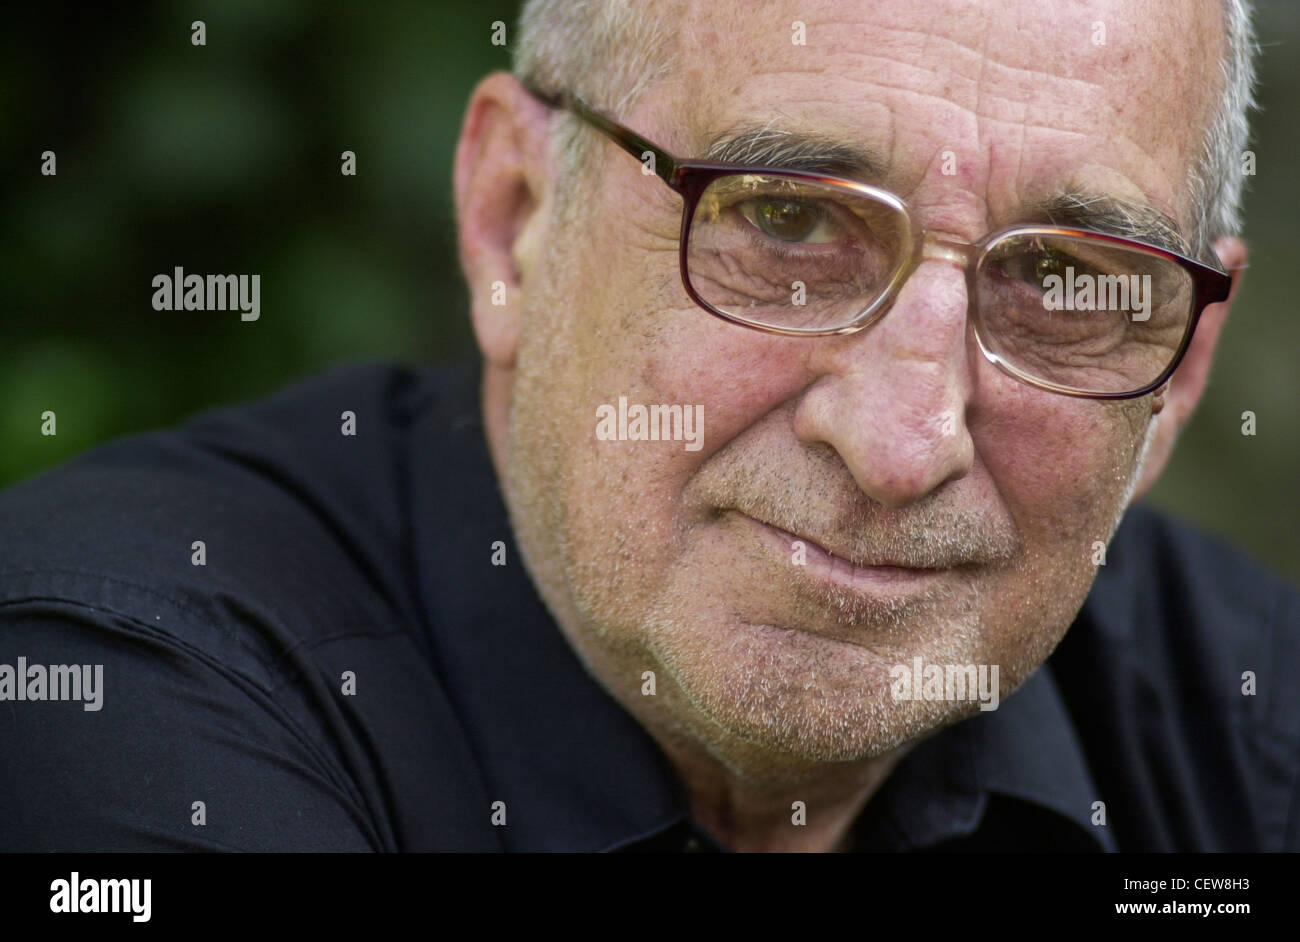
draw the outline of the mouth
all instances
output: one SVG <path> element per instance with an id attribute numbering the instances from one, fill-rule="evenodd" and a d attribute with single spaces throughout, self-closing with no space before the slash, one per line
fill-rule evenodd
<path id="1" fill-rule="evenodd" d="M 736 511 L 738 518 L 781 558 L 785 565 L 803 571 L 804 576 L 816 582 L 839 587 L 854 593 L 875 596 L 906 595 L 929 588 L 956 567 L 918 566 L 903 560 L 886 556 L 851 556 L 834 552 L 819 542 Z"/>

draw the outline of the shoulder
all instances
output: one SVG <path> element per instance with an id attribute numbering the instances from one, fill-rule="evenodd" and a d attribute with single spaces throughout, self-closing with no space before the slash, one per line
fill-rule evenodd
<path id="1" fill-rule="evenodd" d="M 324 610 L 350 622 L 377 599 L 400 604 L 402 589 L 387 575 L 401 570 L 404 495 L 400 488 L 405 429 L 430 387 L 414 372 L 386 364 L 339 368 L 294 384 L 264 399 L 211 411 L 170 430 L 129 437 L 95 449 L 62 466 L 0 492 L 0 602 L 36 596 L 73 598 L 122 610 L 123 615 L 161 622 L 158 605 L 169 604 L 173 618 L 187 612 L 201 626 L 222 620 L 211 609 L 234 598 L 254 598 L 267 614 L 309 633 Z"/>
<path id="2" fill-rule="evenodd" d="M 1288 819 L 1300 770 L 1300 694 L 1292 680 L 1300 670 L 1300 592 L 1227 543 L 1157 511 L 1139 506 L 1130 512 L 1114 538 L 1080 617 L 1051 660 L 1092 754 L 1090 758 L 1121 803 L 1131 798 L 1135 817 L 1142 806 L 1143 822 L 1130 822 L 1131 832 L 1145 849 L 1272 850 L 1300 847 L 1300 823 Z"/>
<path id="3" fill-rule="evenodd" d="M 74 811 L 71 788 L 41 826 L 32 825 L 33 849 L 50 849 L 39 835 L 71 820 L 99 850 L 192 846 L 194 830 L 171 814 L 176 792 L 227 793 L 224 826 L 203 829 L 208 845 L 270 849 L 344 849 L 477 844 L 480 836 L 415 824 L 408 802 L 459 807 L 474 794 L 475 769 L 433 662 L 414 576 L 409 522 L 411 429 L 437 418 L 465 371 L 369 364 L 330 370 L 259 400 L 199 415 L 178 428 L 121 439 L 0 493 L 0 663 L 91 663 L 103 666 L 102 711 L 18 710 L 17 719 L 32 726 L 25 750 L 44 750 L 30 762 L 52 764 L 67 750 L 80 751 L 89 767 Z M 9 789 L 36 810 L 40 789 L 0 746 L 0 766 L 11 765 Z M 290 799 L 300 803 L 292 821 L 269 820 Z M 120 794 L 124 774 L 142 782 L 140 794 Z M 282 788 L 283 802 L 265 802 L 266 787 Z"/>
<path id="4" fill-rule="evenodd" d="M 1234 699 L 1241 697 L 1242 673 L 1271 673 L 1288 665 L 1300 670 L 1300 591 L 1229 543 L 1159 511 L 1140 506 L 1131 511 L 1117 533 L 1087 604 L 1097 630 L 1109 642 L 1122 646 L 1137 663 L 1170 670 L 1181 668 L 1183 682 L 1193 686 L 1209 684 L 1202 692 L 1220 688 L 1222 676 L 1230 674 Z M 1297 718 L 1276 695 L 1248 701 L 1257 720 L 1281 732 L 1290 727 L 1295 732 Z M 1290 685 L 1268 684 L 1277 695 Z"/>

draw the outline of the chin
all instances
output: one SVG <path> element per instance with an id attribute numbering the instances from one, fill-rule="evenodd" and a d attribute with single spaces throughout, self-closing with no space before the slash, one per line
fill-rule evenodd
<path id="1" fill-rule="evenodd" d="M 746 622 L 732 618 L 696 622 L 658 620 L 652 627 L 651 654 L 681 689 L 698 715 L 683 719 L 719 758 L 742 762 L 741 756 L 768 755 L 773 761 L 850 762 L 876 758 L 980 710 L 977 702 L 895 698 L 891 669 L 917 655 L 927 662 L 949 663 L 924 644 L 893 646 L 880 653 L 868 647 L 801 630 Z"/>

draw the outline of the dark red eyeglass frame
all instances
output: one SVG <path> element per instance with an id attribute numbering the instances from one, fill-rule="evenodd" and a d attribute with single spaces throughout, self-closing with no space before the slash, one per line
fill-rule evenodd
<path id="1" fill-rule="evenodd" d="M 546 93 L 525 79 L 522 86 L 548 109 L 566 108 L 613 140 L 622 149 L 642 163 L 646 155 L 653 157 L 653 172 L 684 199 L 679 250 L 680 275 L 686 292 L 699 307 L 722 319 L 751 329 L 787 336 L 827 336 L 857 332 L 872 324 L 888 310 L 902 285 L 924 258 L 924 243 L 931 240 L 943 246 L 943 254 L 957 257 L 964 263 L 971 308 L 975 308 L 975 261 L 1004 238 L 1031 235 L 1080 237 L 1134 249 L 1172 261 L 1189 274 L 1193 289 L 1192 308 L 1184 334 L 1168 366 L 1152 381 L 1133 391 L 1116 392 L 1084 390 L 1056 384 L 1023 372 L 990 350 L 980 332 L 978 311 L 974 311 L 975 336 L 983 357 L 1004 372 L 1033 387 L 1074 397 L 1112 400 L 1137 398 L 1161 388 L 1168 382 L 1184 357 L 1205 307 L 1228 299 L 1232 279 L 1226 272 L 1175 252 L 1137 240 L 1089 230 L 1051 226 L 1018 226 L 992 233 L 976 244 L 929 236 L 909 206 L 899 196 L 872 185 L 824 174 L 763 165 L 716 162 L 679 158 L 589 106 L 582 98 L 565 92 Z M 747 321 L 715 307 L 697 293 L 689 278 L 688 243 L 691 225 L 702 194 L 719 177 L 745 173 L 787 177 L 850 190 L 896 207 L 907 218 L 914 244 L 910 256 L 877 300 L 850 324 L 832 329 L 778 327 Z"/>

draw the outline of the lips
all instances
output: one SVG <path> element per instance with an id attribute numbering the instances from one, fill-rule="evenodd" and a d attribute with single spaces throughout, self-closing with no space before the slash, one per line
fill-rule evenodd
<path id="1" fill-rule="evenodd" d="M 868 556 L 839 549 L 831 549 L 828 545 L 831 541 L 813 539 L 757 518 L 748 518 L 766 529 L 780 536 L 787 547 L 796 541 L 804 543 L 807 549 L 820 554 L 835 562 L 852 569 L 883 571 L 893 570 L 900 573 L 911 572 L 935 572 L 940 571 L 939 567 L 914 565 L 896 557 L 884 556 Z"/>
<path id="2" fill-rule="evenodd" d="M 866 556 L 859 554 L 847 559 L 826 548 L 823 544 L 737 511 L 738 518 L 772 553 L 775 560 L 787 567 L 800 583 L 814 590 L 835 593 L 847 592 L 868 606 L 864 611 L 869 614 L 876 605 L 926 592 L 952 573 L 952 569 L 910 565 L 898 556 Z M 804 550 L 797 562 L 794 557 L 796 540 L 803 543 Z M 843 601 L 843 596 L 825 596 L 827 602 L 837 598 Z"/>
<path id="3" fill-rule="evenodd" d="M 850 559 L 834 554 L 821 543 L 737 511 L 738 522 L 771 551 L 771 560 L 793 579 L 792 583 L 783 583 L 803 596 L 840 614 L 835 617 L 869 624 L 900 604 L 925 598 L 951 575 L 953 570 L 903 564 L 897 556 L 856 556 Z M 791 545 L 797 541 L 803 542 L 803 552 L 796 558 L 797 547 Z"/>
<path id="4" fill-rule="evenodd" d="M 867 539 L 857 555 L 847 559 L 828 550 L 824 543 L 765 522 L 733 507 L 725 515 L 731 539 L 741 542 L 755 566 L 745 571 L 744 606 L 749 622 L 799 629 L 848 643 L 861 643 L 864 630 L 897 630 L 909 612 L 914 616 L 941 600 L 949 589 L 956 589 L 973 574 L 963 571 L 965 557 L 933 552 L 930 546 L 899 545 L 902 534 L 885 533 L 874 552 Z M 950 569 L 946 564 L 950 558 L 956 560 Z M 934 565 L 909 565 L 920 561 Z M 931 558 L 918 558 L 923 551 Z"/>

